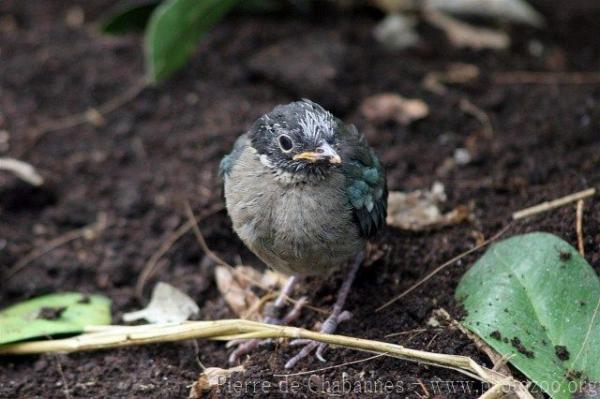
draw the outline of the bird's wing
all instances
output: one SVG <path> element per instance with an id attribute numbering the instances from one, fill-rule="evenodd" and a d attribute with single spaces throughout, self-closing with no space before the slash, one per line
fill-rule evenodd
<path id="1" fill-rule="evenodd" d="M 384 226 L 387 213 L 387 199 L 388 193 L 385 172 L 373 149 L 367 143 L 363 136 L 352 125 L 344 129 L 341 137 L 342 149 L 343 171 L 346 177 L 346 193 L 352 206 L 355 219 L 362 236 L 367 237 L 373 236 L 380 228 Z"/>
<path id="2" fill-rule="evenodd" d="M 231 152 L 222 159 L 219 166 L 219 175 L 222 177 L 229 175 L 233 166 L 243 151 L 246 146 L 249 145 L 248 133 L 243 134 L 237 139 Z"/>

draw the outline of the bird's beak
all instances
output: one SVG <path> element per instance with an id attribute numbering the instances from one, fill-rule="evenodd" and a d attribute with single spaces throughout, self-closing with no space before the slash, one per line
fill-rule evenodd
<path id="1" fill-rule="evenodd" d="M 305 160 L 313 163 L 318 162 L 328 162 L 331 164 L 339 164 L 342 162 L 341 158 L 337 153 L 328 143 L 324 142 L 315 149 L 315 151 L 309 151 L 298 154 L 293 157 L 294 160 Z"/>

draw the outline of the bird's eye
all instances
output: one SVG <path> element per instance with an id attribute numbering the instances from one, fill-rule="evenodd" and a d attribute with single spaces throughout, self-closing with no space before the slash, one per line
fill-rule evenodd
<path id="1" fill-rule="evenodd" d="M 287 135 L 283 134 L 278 137 L 278 141 L 279 145 L 283 152 L 290 152 L 293 148 L 294 145 L 293 140 Z"/>

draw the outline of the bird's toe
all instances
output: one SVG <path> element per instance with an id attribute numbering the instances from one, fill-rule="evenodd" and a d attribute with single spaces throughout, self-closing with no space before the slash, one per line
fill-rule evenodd
<path id="1" fill-rule="evenodd" d="M 288 369 L 294 368 L 299 362 L 310 355 L 315 350 L 315 357 L 322 362 L 326 362 L 326 360 L 323 356 L 329 345 L 308 339 L 295 339 L 290 342 L 290 346 L 304 346 L 300 351 L 285 364 L 285 368 Z M 348 320 L 352 317 L 351 313 L 347 311 L 343 311 L 337 315 L 333 314 L 326 319 L 321 325 L 320 332 L 326 334 L 330 334 L 334 333 L 340 323 Z"/>

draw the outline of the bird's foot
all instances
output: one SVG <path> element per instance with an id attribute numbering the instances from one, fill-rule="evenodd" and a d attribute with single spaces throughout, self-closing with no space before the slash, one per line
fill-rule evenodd
<path id="1" fill-rule="evenodd" d="M 290 342 L 291 346 L 303 346 L 303 348 L 292 358 L 285 364 L 285 369 L 290 369 L 296 366 L 298 362 L 310 355 L 315 350 L 315 355 L 320 361 L 324 362 L 326 361 L 323 355 L 329 345 L 308 339 L 297 339 Z M 320 329 L 320 332 L 326 334 L 331 334 L 335 332 L 339 323 L 349 320 L 352 316 L 350 312 L 344 311 L 337 315 L 332 314 L 324 321 Z"/>
<path id="2" fill-rule="evenodd" d="M 361 251 L 354 260 L 340 288 L 336 302 L 333 307 L 332 313 L 323 323 L 320 329 L 320 333 L 331 334 L 337 329 L 338 324 L 351 318 L 351 313 L 347 311 L 343 311 L 350 289 L 362 260 L 364 255 Z M 305 339 L 291 341 L 290 345 L 304 345 L 300 352 L 285 364 L 286 369 L 292 368 L 300 361 L 316 350 L 315 356 L 324 363 L 323 354 L 327 347 L 327 344 Z"/>
<path id="3" fill-rule="evenodd" d="M 295 302 L 294 306 L 285 316 L 281 317 L 279 315 L 283 310 L 285 306 L 286 300 L 292 292 L 294 286 L 297 281 L 297 277 L 292 276 L 286 283 L 277 299 L 270 307 L 265 310 L 266 315 L 264 316 L 262 321 L 269 324 L 278 325 L 286 325 L 296 320 L 300 315 L 302 309 L 307 301 L 306 297 L 301 298 Z M 229 362 L 234 363 L 243 356 L 253 351 L 259 347 L 265 345 L 272 343 L 273 339 L 238 339 L 227 342 L 226 348 L 237 347 L 229 356 Z"/>

